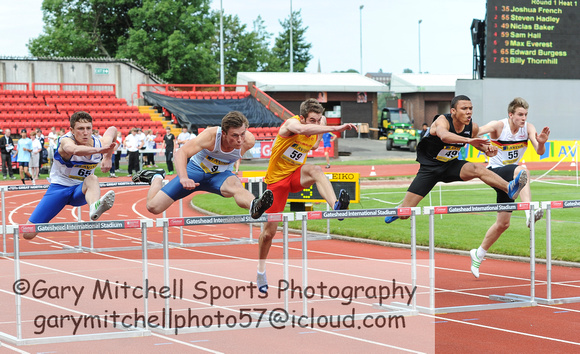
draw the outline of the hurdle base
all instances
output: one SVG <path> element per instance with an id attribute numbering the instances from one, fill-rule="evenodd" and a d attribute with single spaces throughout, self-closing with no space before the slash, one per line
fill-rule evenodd
<path id="1" fill-rule="evenodd" d="M 534 299 L 538 304 L 547 305 L 555 305 L 571 303 L 576 303 L 580 302 L 580 297 L 574 297 L 550 299 L 534 297 Z M 524 300 L 527 300 L 531 298 L 528 296 L 516 294 L 506 294 L 506 296 L 510 295 L 509 296 Z"/>
<path id="2" fill-rule="evenodd" d="M 249 325 L 245 323 L 239 324 L 237 322 L 235 326 L 227 326 L 226 324 L 218 325 L 194 327 L 173 328 L 167 327 L 161 327 L 149 328 L 152 332 L 164 335 L 174 335 L 196 333 L 214 332 L 219 331 L 236 330 L 243 329 L 252 328 L 272 327 L 267 320 L 263 320 L 257 327 L 255 323 L 250 323 Z"/>
<path id="3" fill-rule="evenodd" d="M 376 309 L 383 309 L 388 311 L 387 313 L 388 315 L 413 316 L 417 316 L 420 312 L 408 305 L 400 303 L 394 303 L 390 305 L 376 303 L 371 306 Z"/>
<path id="4" fill-rule="evenodd" d="M 332 239 L 332 237 L 325 235 L 319 235 L 321 236 L 313 235 L 309 235 L 311 236 L 307 236 L 307 241 L 313 241 L 328 240 Z M 300 242 L 302 241 L 302 237 L 298 238 L 296 238 L 288 239 L 288 242 Z M 284 239 L 273 239 L 272 242 L 275 243 L 283 243 Z"/>
<path id="5" fill-rule="evenodd" d="M 4 333 L 0 333 L 0 340 L 10 344 L 18 346 L 25 345 L 33 345 L 46 344 L 63 343 L 83 341 L 116 339 L 127 338 L 132 338 L 150 336 L 152 331 L 141 329 L 132 329 L 127 331 L 104 333 L 74 335 L 70 335 L 58 337 L 27 338 L 20 338 Z"/>
<path id="6" fill-rule="evenodd" d="M 420 313 L 434 315 L 452 313 L 470 312 L 477 311 L 492 310 L 516 308 L 529 307 L 537 306 L 537 301 L 527 301 L 508 296 L 489 295 L 490 300 L 501 301 L 501 303 L 458 306 L 443 307 L 435 308 L 420 306 L 416 306 L 417 311 Z M 391 304 L 392 306 L 408 307 L 406 304 L 396 302 Z"/>
<path id="7" fill-rule="evenodd" d="M 77 246 L 64 246 L 62 249 L 58 250 L 31 251 L 19 252 L 19 256 L 29 256 L 50 255 L 70 254 L 75 253 L 81 253 L 85 252 L 83 249 Z M 10 252 L 4 253 L 0 253 L 0 256 L 9 257 L 14 257 L 14 253 Z"/>
<path id="8" fill-rule="evenodd" d="M 168 242 L 169 245 L 175 247 L 191 248 L 198 247 L 229 245 L 255 244 L 259 241 L 257 239 L 243 238 L 238 239 L 230 239 L 230 241 L 215 242 L 195 243 L 190 243 Z M 326 240 L 331 239 L 331 237 L 324 235 L 320 236 L 308 236 L 307 239 L 309 241 L 313 241 Z M 289 239 L 288 242 L 302 242 L 302 237 L 294 239 Z M 275 239 L 271 241 L 274 243 L 281 243 L 284 241 L 281 239 Z"/>
<path id="9" fill-rule="evenodd" d="M 100 248 L 92 248 L 83 246 L 79 249 L 83 252 L 94 253 L 104 252 L 125 251 L 134 251 L 141 250 L 144 248 L 141 246 L 130 246 L 122 247 Z M 148 249 L 159 249 L 163 248 L 163 245 L 158 243 L 148 242 L 147 250 Z"/>
<path id="10" fill-rule="evenodd" d="M 251 244 L 257 242 L 246 238 L 242 238 L 238 239 L 230 239 L 230 241 L 213 242 L 193 243 L 168 242 L 168 245 L 176 247 L 190 248 L 191 247 L 198 247 L 215 246 L 230 245 Z"/>

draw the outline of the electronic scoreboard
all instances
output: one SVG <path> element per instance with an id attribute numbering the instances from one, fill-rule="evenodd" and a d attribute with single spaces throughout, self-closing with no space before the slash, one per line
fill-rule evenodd
<path id="1" fill-rule="evenodd" d="M 489 78 L 537 78 L 560 79 L 580 79 L 580 67 L 577 63 L 580 52 L 580 13 L 579 0 L 487 0 L 486 39 L 486 71 L 485 76 Z"/>

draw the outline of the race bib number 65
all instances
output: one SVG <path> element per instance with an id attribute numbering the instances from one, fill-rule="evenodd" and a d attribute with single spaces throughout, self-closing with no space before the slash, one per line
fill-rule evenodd
<path id="1" fill-rule="evenodd" d="M 83 181 L 84 179 L 92 174 L 97 165 L 95 164 L 91 164 L 89 165 L 77 165 L 71 168 L 69 175 L 69 179 L 70 178 Z"/>

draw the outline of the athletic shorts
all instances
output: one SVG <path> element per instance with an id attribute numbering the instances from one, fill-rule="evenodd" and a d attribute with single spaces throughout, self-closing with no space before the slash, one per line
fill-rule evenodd
<path id="1" fill-rule="evenodd" d="M 409 187 L 407 191 L 425 197 L 438 182 L 450 183 L 456 181 L 462 181 L 460 174 L 462 167 L 469 162 L 464 160 L 456 159 L 437 166 L 424 165 L 422 164 L 415 178 Z"/>
<path id="2" fill-rule="evenodd" d="M 331 147 L 324 147 L 324 152 L 326 153 L 330 153 L 331 151 Z"/>
<path id="3" fill-rule="evenodd" d="M 225 180 L 231 176 L 236 176 L 229 170 L 222 172 L 213 174 L 207 173 L 200 167 L 190 161 L 187 163 L 187 173 L 189 178 L 199 184 L 199 186 L 192 190 L 185 189 L 180 182 L 179 176 L 178 175 L 162 188 L 162 191 L 175 201 L 185 197 L 196 191 L 205 191 L 223 196 L 221 193 L 220 189 Z"/>
<path id="4" fill-rule="evenodd" d="M 515 170 L 519 165 L 513 164 L 503 166 L 494 168 L 487 168 L 501 177 L 506 181 L 511 182 L 514 178 L 514 174 Z M 497 203 L 511 203 L 515 201 L 508 197 L 507 193 L 500 189 L 494 188 L 497 195 Z"/>
<path id="5" fill-rule="evenodd" d="M 267 188 L 272 191 L 274 200 L 272 206 L 265 212 L 270 213 L 278 213 L 283 212 L 285 206 L 287 202 L 288 198 L 290 192 L 295 193 L 304 190 L 304 187 L 300 184 L 301 176 L 301 170 L 302 166 L 295 170 L 292 174 L 281 180 L 275 183 L 268 185 Z"/>
<path id="6" fill-rule="evenodd" d="M 29 167 L 29 162 L 18 162 L 19 168 L 20 166 L 25 167 Z"/>
<path id="7" fill-rule="evenodd" d="M 29 219 L 30 222 L 36 224 L 43 223 L 47 223 L 53 219 L 66 205 L 76 206 L 74 207 L 82 206 L 87 204 L 84 193 L 82 191 L 83 183 L 73 186 L 65 186 L 57 184 L 51 184 Z"/>

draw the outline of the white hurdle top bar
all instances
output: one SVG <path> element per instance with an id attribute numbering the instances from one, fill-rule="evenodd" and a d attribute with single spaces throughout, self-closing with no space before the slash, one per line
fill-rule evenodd
<path id="1" fill-rule="evenodd" d="M 401 216 L 411 216 L 414 210 L 416 216 L 421 214 L 421 208 L 417 207 L 401 207 L 399 208 L 389 208 L 369 209 L 337 210 L 323 211 L 301 212 L 296 212 L 296 219 L 301 220 L 305 214 L 308 220 L 325 219 L 342 219 L 349 218 L 372 217 Z"/>
<path id="2" fill-rule="evenodd" d="M 539 202 L 532 202 L 530 203 L 510 203 L 488 204 L 459 205 L 447 206 L 431 206 L 423 208 L 423 214 L 428 215 L 433 211 L 436 214 L 448 214 L 463 213 L 486 212 L 514 211 L 523 210 L 530 210 L 531 204 L 535 209 L 539 208 Z"/>
<path id="3" fill-rule="evenodd" d="M 169 226 L 181 226 L 202 225 L 225 224 L 248 223 L 275 222 L 284 222 L 284 216 L 288 216 L 288 221 L 294 221 L 294 213 L 274 213 L 272 214 L 263 214 L 259 219 L 254 219 L 249 215 L 223 215 L 195 217 L 165 218 L 160 218 L 156 219 L 156 227 L 163 227 L 165 222 L 167 222 Z"/>

